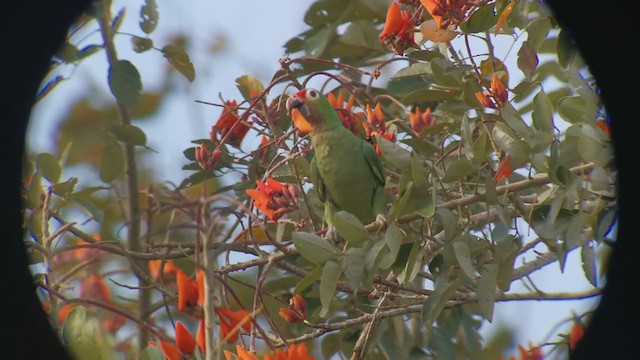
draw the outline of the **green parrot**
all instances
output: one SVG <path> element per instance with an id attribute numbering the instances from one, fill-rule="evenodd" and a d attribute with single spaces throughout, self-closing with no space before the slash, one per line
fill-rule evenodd
<path id="1" fill-rule="evenodd" d="M 387 197 L 384 190 L 385 178 L 382 162 L 372 144 L 360 138 L 343 126 L 336 112 L 323 94 L 313 89 L 303 89 L 290 96 L 286 103 L 287 110 L 291 112 L 294 124 L 301 132 L 309 132 L 315 155 L 310 165 L 311 179 L 320 200 L 326 204 L 324 218 L 330 230 L 334 229 L 334 214 L 341 209 L 355 215 L 364 225 L 376 221 L 379 231 L 386 229 Z"/>

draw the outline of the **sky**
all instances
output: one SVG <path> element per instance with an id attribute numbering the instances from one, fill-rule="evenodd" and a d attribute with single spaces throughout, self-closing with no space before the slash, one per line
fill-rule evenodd
<path id="1" fill-rule="evenodd" d="M 148 156 L 157 169 L 158 178 L 178 183 L 189 174 L 180 168 L 187 162 L 181 151 L 192 146 L 191 140 L 208 137 L 209 130 L 220 114 L 220 109 L 196 103 L 195 100 L 219 102 L 219 94 L 228 99 L 242 98 L 235 85 L 235 78 L 249 73 L 267 84 L 279 65 L 278 61 L 284 54 L 283 43 L 306 29 L 302 19 L 312 0 L 253 0 L 218 2 L 202 0 L 183 2 L 157 0 L 160 16 L 157 28 L 150 36 L 159 48 L 173 36 L 181 34 L 192 40 L 189 53 L 196 70 L 196 77 L 193 83 L 177 76 L 173 84 L 179 88 L 152 119 L 137 124 L 146 132 L 149 146 L 158 152 Z M 69 79 L 63 82 L 34 108 L 27 137 L 30 146 L 38 151 L 55 151 L 53 136 L 56 127 L 76 100 L 88 93 L 110 96 L 106 83 L 107 67 L 104 54 L 98 53 L 85 61 L 77 68 L 65 68 L 62 74 Z M 496 303 L 493 324 L 504 324 L 516 330 L 518 343 L 556 341 L 557 337 L 548 338 L 549 332 L 561 320 L 570 318 L 573 312 L 582 312 L 593 305 L 595 300 L 585 300 L 545 302 L 528 301 Z M 591 289 L 581 270 L 579 252 L 573 252 L 568 258 L 564 274 L 559 275 L 558 266 L 554 264 L 534 273 L 531 278 L 540 289 L 547 292 L 562 291 L 579 291 Z M 141 74 L 144 90 L 155 90 L 161 85 L 157 75 L 159 67 L 168 66 L 160 52 L 150 51 L 140 54 L 131 51 L 129 36 L 120 36 L 116 42 L 119 57 L 133 62 Z M 128 5 L 121 31 L 142 35 L 138 25 L 138 4 L 142 5 L 142 0 L 130 1 L 114 0 L 113 10 Z M 226 39 L 226 51 L 213 55 L 209 49 L 212 43 L 221 38 Z M 99 34 L 87 31 L 81 45 L 99 42 Z M 514 62 L 518 47 L 514 47 L 507 63 L 508 68 L 516 69 Z M 520 282 L 512 286 L 512 292 L 529 292 Z M 482 332 L 489 337 L 494 327 L 488 325 Z M 506 45 L 495 49 L 505 53 L 510 50 Z M 528 228 L 522 227 L 520 232 L 527 233 Z M 245 142 L 251 148 L 249 136 Z M 561 330 L 568 330 L 568 323 Z"/>

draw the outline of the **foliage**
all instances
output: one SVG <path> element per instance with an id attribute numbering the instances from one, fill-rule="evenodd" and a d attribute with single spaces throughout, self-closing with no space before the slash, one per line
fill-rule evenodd
<path id="1" fill-rule="evenodd" d="M 268 85 L 247 74 L 236 79 L 241 99 L 223 101 L 221 114 L 210 131 L 186 150 L 185 180 L 173 186 L 154 179 L 140 157 L 147 151 L 147 136 L 137 123 L 157 111 L 172 88 L 146 93 L 135 60 L 118 59 L 113 37 L 129 36 L 134 52 L 157 51 L 190 83 L 197 76 L 183 40 L 157 48 L 153 33 L 160 16 L 155 0 L 146 0 L 139 13 L 139 35 L 118 32 L 126 9 L 113 16 L 110 1 L 104 0 L 78 22 L 99 29 L 103 42 L 78 48 L 71 35 L 52 64 L 52 75 L 39 94 L 43 98 L 64 81 L 54 73 L 57 66 L 76 65 L 96 53 L 105 51 L 110 63 L 105 80 L 112 93 L 111 105 L 99 107 L 88 97 L 77 102 L 57 132 L 58 153 L 28 154 L 24 186 L 26 246 L 38 270 L 34 275 L 46 309 L 62 340 L 77 357 L 114 358 L 119 351 L 129 358 L 212 358 L 223 353 L 228 358 L 328 358 L 334 356 L 375 359 L 450 358 L 497 358 L 515 345 L 509 332 L 499 332 L 494 339 L 483 339 L 477 331 L 492 322 L 496 301 L 575 299 L 591 297 L 600 293 L 598 252 L 606 243 L 616 217 L 613 156 L 606 119 L 594 82 L 570 40 L 539 1 L 459 1 L 317 0 L 303 17 L 309 28 L 283 45 L 287 54 Z M 386 228 L 364 223 L 344 210 L 335 214 L 336 239 L 330 237 L 323 221 L 324 207 L 314 189 L 309 137 L 295 128 L 285 106 L 290 87 L 305 88 L 312 82 L 328 97 L 344 126 L 375 146 L 384 166 L 389 203 Z M 569 252 L 580 252 L 584 274 L 594 290 L 580 293 L 511 292 L 511 285 L 556 262 L 562 272 Z M 521 358 L 537 358 L 554 353 L 567 354 L 588 324 L 588 314 L 576 316 L 571 333 L 555 344 L 519 346 Z M 86 180 L 64 175 L 80 165 L 98 176 Z M 242 145 L 246 136 L 261 136 L 261 143 L 249 152 Z M 507 42 L 515 48 L 500 59 L 495 50 Z M 239 175 L 243 180 L 224 186 L 228 174 Z"/>

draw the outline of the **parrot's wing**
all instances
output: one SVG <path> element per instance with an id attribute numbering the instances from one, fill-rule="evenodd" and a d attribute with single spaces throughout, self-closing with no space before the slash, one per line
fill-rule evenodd
<path id="1" fill-rule="evenodd" d="M 310 166 L 310 174 L 311 180 L 314 185 L 315 189 L 320 201 L 324 202 L 326 199 L 326 191 L 324 183 L 318 169 L 315 156 L 311 161 Z"/>
<path id="2" fill-rule="evenodd" d="M 385 183 L 385 178 L 383 166 L 379 156 L 372 145 L 366 141 L 362 141 L 362 148 L 363 154 L 378 183 L 383 187 Z"/>

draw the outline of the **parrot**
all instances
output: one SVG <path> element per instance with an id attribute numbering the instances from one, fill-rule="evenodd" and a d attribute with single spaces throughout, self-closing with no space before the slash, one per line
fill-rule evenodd
<path id="1" fill-rule="evenodd" d="M 302 132 L 308 132 L 315 155 L 310 163 L 310 177 L 319 198 L 325 205 L 324 220 L 327 224 L 330 232 L 335 231 L 334 216 L 337 211 L 344 210 L 354 215 L 364 224 L 375 222 L 378 226 L 378 232 L 386 230 L 387 197 L 384 190 L 385 176 L 382 162 L 373 145 L 344 127 L 333 107 L 321 92 L 310 88 L 300 90 L 288 97 L 286 107 L 291 114 L 294 125 Z"/>

